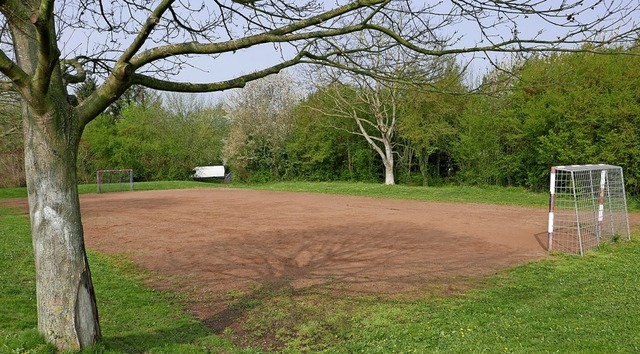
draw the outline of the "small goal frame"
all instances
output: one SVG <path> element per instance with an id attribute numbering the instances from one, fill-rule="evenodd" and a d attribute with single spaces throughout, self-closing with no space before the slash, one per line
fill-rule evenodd
<path id="1" fill-rule="evenodd" d="M 630 233 L 623 173 L 622 167 L 608 164 L 592 165 L 552 166 L 550 173 L 550 191 L 548 233 L 548 250 L 552 250 L 583 255 L 587 251 L 595 248 L 606 242 L 624 239 L 630 240 Z"/>
<path id="2" fill-rule="evenodd" d="M 128 173 L 128 181 L 125 181 L 124 183 L 128 183 L 130 192 L 134 190 L 134 180 L 133 169 L 107 169 L 103 170 L 97 170 L 96 173 L 97 193 L 101 193 L 105 192 L 103 185 L 108 182 L 104 181 L 103 175 L 107 173 L 124 173 L 122 172 Z M 117 182 L 122 184 L 123 182 Z"/>

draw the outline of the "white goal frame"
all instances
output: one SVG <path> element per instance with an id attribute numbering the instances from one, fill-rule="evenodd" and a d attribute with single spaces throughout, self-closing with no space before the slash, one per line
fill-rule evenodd
<path id="1" fill-rule="evenodd" d="M 591 165 L 555 166 L 551 168 L 550 179 L 550 193 L 548 235 L 548 250 L 552 250 L 583 255 L 588 250 L 593 249 L 608 241 L 614 241 L 620 239 L 630 240 L 630 233 L 622 167 L 604 164 Z"/>
<path id="2" fill-rule="evenodd" d="M 101 193 L 106 192 L 104 185 L 107 184 L 127 184 L 129 188 L 118 189 L 118 191 L 128 190 L 133 191 L 134 189 L 134 180 L 133 169 L 111 169 L 109 170 L 97 170 L 96 173 L 97 193 Z M 126 180 L 122 179 L 115 182 L 112 182 L 105 180 L 104 175 L 108 174 L 111 173 L 118 173 L 120 174 L 127 173 Z"/>

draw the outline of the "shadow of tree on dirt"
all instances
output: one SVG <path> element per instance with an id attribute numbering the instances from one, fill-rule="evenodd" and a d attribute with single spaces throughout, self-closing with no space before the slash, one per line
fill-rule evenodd
<path id="1" fill-rule="evenodd" d="M 430 287 L 462 282 L 468 277 L 489 275 L 522 259 L 522 255 L 514 254 L 506 247 L 442 230 L 421 228 L 411 225 L 379 222 L 331 226 L 319 229 L 279 230 L 243 235 L 224 240 L 220 240 L 212 237 L 213 241 L 203 243 L 201 249 L 191 255 L 177 254 L 166 259 L 174 269 L 199 269 L 198 273 L 189 277 L 173 277 L 178 287 L 188 292 L 188 307 L 209 327 L 219 334 L 233 326 L 254 308 L 277 297 L 316 292 L 336 299 L 355 295 L 390 296 L 409 293 Z M 454 257 L 446 257 L 454 246 L 458 254 Z M 203 253 L 209 256 L 203 258 L 198 255 Z M 207 292 L 212 287 L 217 290 Z"/>
<path id="2" fill-rule="evenodd" d="M 110 252 L 126 252 L 140 265 L 158 275 L 158 279 L 150 279 L 151 286 L 180 293 L 187 308 L 215 331 L 227 335 L 252 317 L 261 316 L 275 327 L 281 325 L 266 317 L 274 310 L 274 316 L 288 316 L 277 307 L 284 301 L 286 311 L 297 312 L 296 306 L 315 301 L 345 304 L 353 298 L 393 298 L 422 296 L 428 290 L 456 286 L 473 277 L 491 275 L 500 269 L 546 255 L 533 236 L 539 226 L 538 211 L 508 207 L 426 203 L 317 195 L 216 190 L 210 193 L 200 191 L 141 195 L 135 203 L 129 204 L 128 212 L 105 213 L 105 200 L 85 200 L 83 215 L 88 226 L 89 246 Z M 154 204 L 150 211 L 144 207 L 149 203 Z M 123 204 L 118 200 L 114 205 L 119 209 Z M 100 237 L 107 230 L 110 238 Z M 136 224 L 135 235 L 130 230 Z"/>

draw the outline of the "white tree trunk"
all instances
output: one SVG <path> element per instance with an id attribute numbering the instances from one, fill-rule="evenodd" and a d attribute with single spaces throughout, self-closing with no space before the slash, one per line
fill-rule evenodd
<path id="1" fill-rule="evenodd" d="M 382 160 L 385 170 L 385 185 L 395 185 L 394 168 L 394 162 L 393 147 L 390 134 L 384 132 L 379 129 L 377 130 L 381 133 L 381 137 L 374 138 L 368 134 L 361 121 L 355 114 L 353 117 L 357 124 L 361 135 L 365 138 L 369 145 L 378 153 Z M 382 142 L 384 150 L 376 144 L 376 140 Z M 391 130 L 387 130 L 388 133 Z"/>
<path id="2" fill-rule="evenodd" d="M 385 150 L 384 152 L 383 161 L 385 168 L 385 185 L 395 185 L 394 166 L 394 157 L 393 152 L 392 143 L 388 137 L 384 136 L 383 142 Z"/>
<path id="3" fill-rule="evenodd" d="M 38 322 L 38 328 L 48 341 L 63 350 L 76 350 L 95 343 L 100 336 L 100 329 L 94 291 L 85 251 L 76 180 L 76 157 L 79 134 L 74 132 L 75 127 L 68 123 L 62 131 L 53 127 L 63 121 L 74 122 L 68 117 L 60 117 L 50 112 L 41 116 L 33 116 L 29 109 L 25 109 L 24 126 L 25 148 L 25 161 L 33 243 L 35 257 Z"/>

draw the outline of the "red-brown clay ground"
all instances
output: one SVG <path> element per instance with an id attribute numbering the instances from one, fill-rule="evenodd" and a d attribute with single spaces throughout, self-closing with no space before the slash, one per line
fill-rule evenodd
<path id="1" fill-rule="evenodd" d="M 332 195 L 227 189 L 203 189 L 81 195 L 81 203 L 87 248 L 109 253 L 125 253 L 143 267 L 169 280 L 170 286 L 207 298 L 206 304 L 201 301 L 191 308 L 202 318 L 211 318 L 226 307 L 224 296 L 230 292 L 244 292 L 263 284 L 285 283 L 294 288 L 333 287 L 352 292 L 399 294 L 436 284 L 446 284 L 462 277 L 489 275 L 499 269 L 546 255 L 546 211 L 541 209 L 472 204 L 434 203 Z M 166 282 L 154 286 L 168 286 Z"/>
<path id="2" fill-rule="evenodd" d="M 191 309 L 202 319 L 215 317 L 226 308 L 225 293 L 247 291 L 263 284 L 284 283 L 295 289 L 322 287 L 348 292 L 397 295 L 432 286 L 452 284 L 462 278 L 490 275 L 503 268 L 546 256 L 547 211 L 543 209 L 479 204 L 438 203 L 319 194 L 227 189 L 197 189 L 81 195 L 81 203 L 87 248 L 112 254 L 125 253 L 136 263 L 159 276 L 151 285 L 176 288 L 201 298 L 191 303 Z"/>

